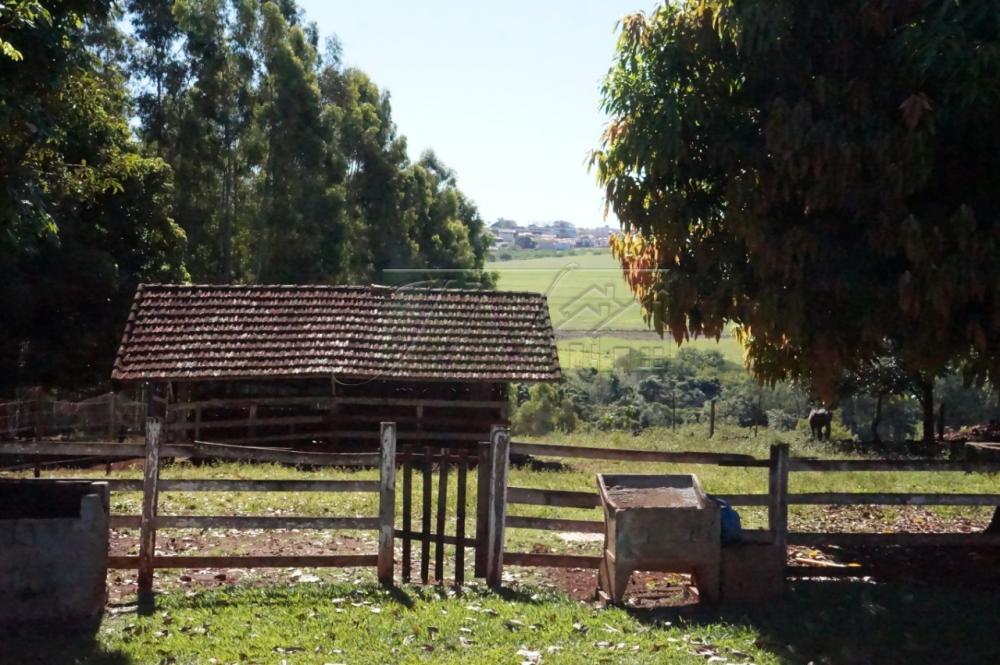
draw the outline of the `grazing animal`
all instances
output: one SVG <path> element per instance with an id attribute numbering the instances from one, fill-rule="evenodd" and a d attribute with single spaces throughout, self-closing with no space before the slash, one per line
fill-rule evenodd
<path id="1" fill-rule="evenodd" d="M 822 441 L 829 440 L 831 432 L 832 414 L 825 408 L 811 409 L 808 417 L 808 421 L 811 429 L 813 438 Z"/>

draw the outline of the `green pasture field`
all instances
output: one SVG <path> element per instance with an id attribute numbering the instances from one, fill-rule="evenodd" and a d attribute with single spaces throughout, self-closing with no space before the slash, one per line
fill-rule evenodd
<path id="1" fill-rule="evenodd" d="M 601 370 L 609 370 L 615 368 L 618 361 L 633 351 L 641 352 L 649 363 L 675 356 L 680 348 L 687 348 L 702 351 L 718 351 L 727 361 L 743 366 L 743 350 L 734 337 L 728 336 L 718 340 L 701 338 L 689 340 L 680 347 L 670 338 L 662 339 L 650 336 L 649 338 L 632 338 L 617 336 L 602 336 L 594 337 L 585 336 L 558 340 L 557 345 L 562 369 L 583 368 L 595 368 Z"/>
<path id="2" fill-rule="evenodd" d="M 599 611 L 554 590 L 541 570 L 509 566 L 505 592 L 493 594 L 474 581 L 460 592 L 405 586 L 393 593 L 377 588 L 372 570 L 313 570 L 260 573 L 253 570 L 229 587 L 194 590 L 177 582 L 183 570 L 157 572 L 158 608 L 152 617 L 137 617 L 129 607 L 110 611 L 95 641 L 21 639 L 0 647 L 16 663 L 383 663 L 387 662 L 550 663 L 703 663 L 715 655 L 713 663 L 998 662 L 1000 646 L 993 637 L 1000 626 L 992 591 L 886 584 L 798 582 L 779 601 L 760 608 Z M 788 441 L 794 456 L 849 458 L 826 444 L 809 441 L 802 432 L 753 431 L 725 425 L 710 441 L 700 425 L 675 430 L 650 429 L 637 436 L 622 432 L 548 436 L 546 442 L 613 448 L 744 453 L 766 459 L 771 443 Z M 377 498 L 371 493 L 210 493 L 168 492 L 161 495 L 160 514 L 219 514 L 375 516 Z M 553 469 L 512 468 L 510 486 L 596 491 L 595 474 L 602 471 L 696 472 L 709 493 L 766 493 L 766 469 L 614 462 L 572 459 Z M 867 473 L 792 473 L 789 491 L 996 492 L 997 476 L 956 473 Z M 162 478 L 375 479 L 375 470 L 299 470 L 279 466 L 224 463 L 196 466 L 179 462 L 163 468 Z M 171 548 L 175 541 L 207 542 L 195 554 L 245 554 L 262 535 L 220 530 L 160 531 L 157 548 Z M 600 542 L 546 531 L 508 529 L 506 551 L 597 554 Z M 275 537 L 290 548 L 351 538 L 361 553 L 376 551 L 376 532 L 313 532 L 281 531 Z M 855 521 L 835 528 L 864 531 L 892 530 L 911 508 L 857 508 Z M 600 511 L 511 504 L 508 514 L 600 520 Z M 822 530 L 830 517 L 823 507 L 791 507 L 791 530 Z M 985 525 L 992 509 L 945 507 L 932 512 L 944 520 L 963 517 Z M 138 514 L 140 505 L 138 493 L 114 493 L 112 501 L 114 513 Z M 763 528 L 766 517 L 762 509 L 740 508 L 746 528 Z M 420 529 L 420 474 L 414 476 L 414 529 Z M 454 488 L 451 484 L 448 533 L 454 533 Z M 113 477 L 140 478 L 140 470 L 113 471 Z M 61 475 L 105 477 L 96 471 L 65 471 Z M 470 506 L 466 534 L 474 533 L 474 508 Z M 467 496 L 475 502 L 474 473 L 470 474 Z M 448 547 L 446 577 L 455 558 Z M 135 553 L 134 537 L 123 553 Z M 472 581 L 470 549 L 466 579 Z"/>
<path id="3" fill-rule="evenodd" d="M 623 330 L 641 331 L 648 329 L 642 318 L 640 307 L 625 283 L 619 265 L 609 252 L 570 255 L 493 262 L 486 265 L 486 269 L 499 275 L 497 289 L 546 293 L 553 325 L 558 330 L 606 331 Z"/>
<path id="4" fill-rule="evenodd" d="M 672 339 L 661 339 L 651 332 L 643 319 L 641 310 L 624 281 L 619 265 L 607 250 L 582 254 L 551 256 L 491 262 L 486 269 L 499 275 L 497 289 L 540 292 L 547 295 L 550 314 L 559 339 L 560 362 L 564 368 L 583 367 L 612 369 L 615 360 L 632 349 L 645 353 L 650 359 L 671 357 L 679 349 Z M 743 349 L 732 336 L 726 336 L 717 342 L 713 339 L 697 339 L 686 342 L 685 347 L 701 350 L 718 350 L 726 359 L 738 364 L 743 362 Z"/>

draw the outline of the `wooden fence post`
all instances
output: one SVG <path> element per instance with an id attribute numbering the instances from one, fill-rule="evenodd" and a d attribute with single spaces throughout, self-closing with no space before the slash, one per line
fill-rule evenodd
<path id="1" fill-rule="evenodd" d="M 464 584 L 465 566 L 465 531 L 466 509 L 466 491 L 468 460 L 467 451 L 463 451 L 460 455 L 458 464 L 456 490 L 456 555 L 454 583 L 458 589 Z"/>
<path id="2" fill-rule="evenodd" d="M 113 442 L 117 440 L 117 419 L 116 396 L 115 392 L 112 390 L 109 394 L 108 432 L 109 442 Z"/>
<path id="3" fill-rule="evenodd" d="M 151 612 L 153 607 L 153 592 L 152 588 L 154 569 L 154 559 L 156 536 L 156 520 L 158 500 L 159 462 L 162 423 L 162 418 L 148 418 L 146 422 L 145 455 L 143 471 L 143 490 L 142 509 L 140 521 L 140 543 L 138 567 L 138 592 L 140 611 Z"/>
<path id="4" fill-rule="evenodd" d="M 489 520 L 489 483 L 491 463 L 491 444 L 487 442 L 479 442 L 477 449 L 477 491 L 476 524 L 475 537 L 476 545 L 474 559 L 474 577 L 481 578 L 486 577 L 486 553 L 488 548 Z"/>
<path id="5" fill-rule="evenodd" d="M 433 448 L 425 445 L 423 454 L 422 469 L 422 516 L 421 547 L 421 583 L 426 585 L 429 581 L 430 546 L 432 530 L 431 518 L 432 512 L 432 482 L 433 460 Z"/>
<path id="6" fill-rule="evenodd" d="M 486 569 L 486 582 L 492 588 L 499 588 L 502 582 L 503 552 L 505 539 L 506 495 L 509 460 L 510 437 L 508 428 L 501 426 L 494 426 L 491 430 L 491 458 L 489 496 L 489 524 Z"/>
<path id="7" fill-rule="evenodd" d="M 381 422 L 380 488 L 379 501 L 379 532 L 377 569 L 379 582 L 384 586 L 392 587 L 394 575 L 394 536 L 396 445 L 396 424 L 392 422 Z"/>
<path id="8" fill-rule="evenodd" d="M 789 463 L 789 444 L 777 444 L 771 446 L 770 453 L 769 480 L 769 528 L 772 534 L 773 543 L 785 550 L 787 546 L 788 520 L 788 485 Z"/>
<path id="9" fill-rule="evenodd" d="M 710 402 L 709 423 L 709 432 L 708 437 L 711 438 L 714 436 L 715 428 L 716 406 L 716 400 L 712 399 Z"/>
<path id="10" fill-rule="evenodd" d="M 402 530 L 405 534 L 402 539 L 402 554 L 401 577 L 403 582 L 408 584 L 411 580 L 412 560 L 412 492 L 413 452 L 408 450 L 404 453 L 403 464 Z"/>
<path id="11" fill-rule="evenodd" d="M 447 512 L 448 462 L 450 449 L 442 447 L 439 467 L 436 527 L 435 552 L 435 580 L 438 585 L 443 584 L 444 575 L 445 536 Z"/>

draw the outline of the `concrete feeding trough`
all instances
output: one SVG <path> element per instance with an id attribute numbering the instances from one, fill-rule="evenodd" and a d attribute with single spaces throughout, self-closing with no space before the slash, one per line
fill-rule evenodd
<path id="1" fill-rule="evenodd" d="M 622 602 L 631 572 L 652 571 L 692 573 L 701 598 L 709 603 L 719 600 L 721 555 L 720 508 L 702 489 L 697 477 L 691 474 L 649 475 L 627 474 L 598 474 L 597 481 L 605 516 L 605 546 L 599 572 L 599 595 L 615 604 Z"/>
<path id="2" fill-rule="evenodd" d="M 62 628 L 97 629 L 103 612 L 106 595 L 106 578 L 109 532 L 109 497 L 107 483 L 45 481 L 0 479 L 0 600 L 0 628 L 54 626 Z"/>

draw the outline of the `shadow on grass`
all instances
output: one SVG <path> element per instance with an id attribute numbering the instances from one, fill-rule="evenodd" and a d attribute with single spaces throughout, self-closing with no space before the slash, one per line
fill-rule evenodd
<path id="1" fill-rule="evenodd" d="M 722 621 L 751 627 L 760 634 L 760 647 L 773 653 L 786 663 L 861 664 L 905 663 L 909 665 L 927 664 L 1000 663 L 1000 600 L 992 589 L 977 591 L 955 588 L 839 581 L 804 581 L 790 584 L 782 596 L 759 605 L 714 608 L 697 606 L 630 612 L 639 620 L 645 622 L 672 621 L 676 624 L 708 625 Z"/>
<path id="2" fill-rule="evenodd" d="M 50 665 L 66 663 L 86 663 L 90 665 L 132 665 L 133 661 L 127 654 L 116 650 L 109 650 L 98 643 L 92 631 L 67 631 L 49 626 L 45 629 L 31 630 L 22 629 L 4 634 L 0 634 L 0 662 L 22 665 Z"/>
<path id="3" fill-rule="evenodd" d="M 319 603 L 382 600 L 396 603 L 408 609 L 414 606 L 416 598 L 434 595 L 441 587 L 424 587 L 409 586 L 386 589 L 375 584 L 355 585 L 344 583 L 318 584 L 287 586 L 241 586 L 237 585 L 207 589 L 181 596 L 173 593 L 154 595 L 152 609 L 140 603 L 130 602 L 119 605 L 123 609 L 134 608 L 138 617 L 161 611 L 191 609 L 207 607 L 217 608 L 245 606 L 249 603 L 254 605 L 268 607 L 299 605 L 306 601 Z M 1 659 L 0 665 L 5 665 Z"/>

